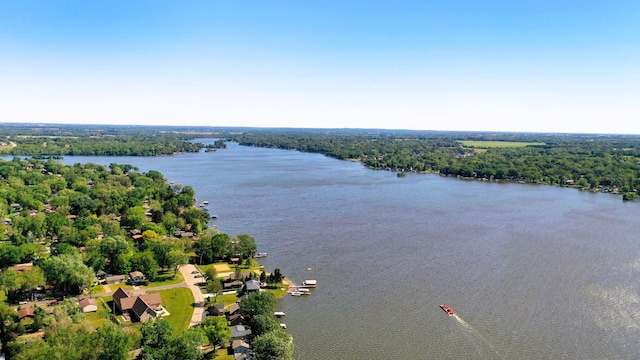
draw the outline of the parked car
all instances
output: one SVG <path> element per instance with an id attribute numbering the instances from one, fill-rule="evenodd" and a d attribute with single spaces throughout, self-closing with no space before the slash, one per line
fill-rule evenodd
<path id="1" fill-rule="evenodd" d="M 56 300 L 54 300 L 50 302 L 46 305 L 50 306 L 54 306 L 58 304 L 58 301 Z"/>
<path id="2" fill-rule="evenodd" d="M 199 274 L 197 275 L 195 275 L 194 278 L 203 278 L 203 275 Z"/>
<path id="3" fill-rule="evenodd" d="M 28 302 L 24 300 L 22 300 L 17 303 L 20 305 L 26 305 Z"/>
<path id="4" fill-rule="evenodd" d="M 197 270 L 195 270 L 190 273 L 192 274 L 199 274 L 199 271 Z"/>

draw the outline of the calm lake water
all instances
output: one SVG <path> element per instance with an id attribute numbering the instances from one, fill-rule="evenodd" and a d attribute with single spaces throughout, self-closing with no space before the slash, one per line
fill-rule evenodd
<path id="1" fill-rule="evenodd" d="M 217 228 L 231 235 L 249 233 L 255 237 L 260 251 L 269 253 L 262 263 L 270 270 L 277 266 L 292 280 L 318 279 L 318 286 L 310 297 L 285 297 L 279 305 L 296 346 L 295 359 L 640 359 L 640 243 L 640 203 L 623 203 L 619 197 L 554 187 L 491 183 L 413 174 L 398 179 L 394 173 L 367 170 L 357 163 L 339 161 L 316 154 L 229 145 L 228 149 L 215 152 L 153 158 L 117 157 L 67 157 L 63 162 L 128 163 L 145 170 L 160 170 L 169 180 L 196 188 L 198 200 L 209 200 L 211 212 L 218 215 Z M 457 313 L 450 318 L 437 305 L 447 302 Z"/>

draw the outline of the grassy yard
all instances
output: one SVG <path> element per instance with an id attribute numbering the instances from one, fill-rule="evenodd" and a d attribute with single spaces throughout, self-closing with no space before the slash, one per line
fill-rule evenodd
<path id="1" fill-rule="evenodd" d="M 150 291 L 150 293 L 157 292 L 161 294 L 163 307 L 171 314 L 163 318 L 171 324 L 174 330 L 174 335 L 184 331 L 188 328 L 193 312 L 194 296 L 188 288 L 175 288 L 177 289 L 172 289 L 156 291 Z"/>
<path id="2" fill-rule="evenodd" d="M 111 299 L 109 296 L 105 298 L 95 298 L 98 303 L 98 308 L 97 312 L 87 313 L 86 318 L 92 325 L 96 329 L 102 327 L 106 323 L 110 322 L 111 310 L 107 301 Z"/>
<path id="3" fill-rule="evenodd" d="M 92 287 L 91 288 L 91 293 L 93 294 L 97 294 L 105 292 L 103 285 L 97 285 Z"/>
<path id="4" fill-rule="evenodd" d="M 217 262 L 217 263 L 198 265 L 196 266 L 200 272 L 204 274 L 209 268 L 215 268 L 219 278 L 225 277 L 224 273 L 225 274 L 230 273 L 234 273 L 236 270 L 236 265 L 225 262 Z M 246 275 L 252 272 L 259 275 L 263 270 L 259 263 L 254 259 L 253 259 L 250 267 L 243 263 L 241 267 L 242 273 Z"/>
<path id="5" fill-rule="evenodd" d="M 288 288 L 288 286 L 281 283 L 280 284 L 276 284 L 274 289 L 270 288 L 266 288 L 265 291 L 272 293 L 278 299 L 286 295 Z"/>
<path id="6" fill-rule="evenodd" d="M 212 305 L 216 303 L 222 303 L 226 306 L 228 306 L 238 301 L 238 296 L 235 294 L 229 294 L 227 295 L 218 295 L 214 303 L 213 297 L 212 299 L 211 297 L 211 302 L 207 305 Z"/>
<path id="7" fill-rule="evenodd" d="M 118 283 L 114 284 L 110 284 L 108 285 L 112 292 L 115 292 L 118 288 L 122 288 L 125 290 L 133 290 L 133 286 L 129 285 L 125 283 Z"/>
<path id="8" fill-rule="evenodd" d="M 212 351 L 207 352 L 205 355 L 205 359 L 226 360 L 232 360 L 234 359 L 233 355 L 229 355 L 228 352 L 227 348 L 216 349 L 215 353 Z"/>
<path id="9" fill-rule="evenodd" d="M 230 266 L 228 263 L 224 262 L 219 262 L 217 263 L 200 265 L 196 265 L 196 266 L 200 272 L 204 274 L 209 268 L 215 268 L 218 274 L 223 273 L 234 272 L 235 270 L 235 266 Z"/>
<path id="10" fill-rule="evenodd" d="M 150 288 L 169 285 L 178 284 L 184 281 L 184 278 L 179 270 L 174 277 L 174 271 L 171 270 L 166 273 L 160 274 L 157 276 L 155 281 L 151 282 L 146 286 L 141 286 L 141 288 Z"/>

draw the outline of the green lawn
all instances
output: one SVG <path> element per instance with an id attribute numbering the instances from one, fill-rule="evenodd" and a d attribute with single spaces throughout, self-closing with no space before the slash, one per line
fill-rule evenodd
<path id="1" fill-rule="evenodd" d="M 212 297 L 210 303 L 208 304 L 212 305 L 216 303 L 222 303 L 226 306 L 228 306 L 238 301 L 238 296 L 235 294 L 230 294 L 226 295 L 221 295 L 217 296 L 215 303 Z"/>
<path id="2" fill-rule="evenodd" d="M 118 283 L 114 284 L 110 284 L 108 285 L 112 292 L 115 292 L 118 288 L 122 288 L 125 290 L 133 290 L 133 286 L 129 285 L 125 283 Z"/>
<path id="3" fill-rule="evenodd" d="M 222 349 L 217 349 L 214 355 L 213 351 L 208 352 L 210 353 L 205 354 L 205 359 L 227 360 L 232 360 L 234 359 L 233 355 L 229 355 L 228 352 L 227 348 L 220 348 Z"/>
<path id="4" fill-rule="evenodd" d="M 179 270 L 174 277 L 174 271 L 169 271 L 169 272 L 161 274 L 157 276 L 155 281 L 151 282 L 146 286 L 142 286 L 142 288 L 149 288 L 168 285 L 178 284 L 185 280 Z"/>
<path id="5" fill-rule="evenodd" d="M 91 288 L 91 293 L 93 294 L 97 294 L 105 292 L 103 285 L 97 285 L 92 287 Z"/>
<path id="6" fill-rule="evenodd" d="M 175 288 L 177 289 L 172 289 L 156 291 L 149 291 L 150 293 L 159 292 L 161 295 L 163 307 L 172 315 L 163 318 L 171 324 L 174 330 L 174 333 L 180 333 L 184 331 L 188 328 L 193 312 L 194 296 L 188 288 Z"/>
<path id="7" fill-rule="evenodd" d="M 281 283 L 276 285 L 275 289 L 266 288 L 265 291 L 269 292 L 273 294 L 278 299 L 286 295 L 288 289 L 287 285 Z"/>
<path id="8" fill-rule="evenodd" d="M 111 309 L 109 307 L 107 300 L 110 300 L 110 296 L 105 298 L 95 298 L 98 303 L 98 312 L 86 313 L 86 318 L 92 325 L 96 329 L 103 327 L 105 323 L 110 322 Z"/>

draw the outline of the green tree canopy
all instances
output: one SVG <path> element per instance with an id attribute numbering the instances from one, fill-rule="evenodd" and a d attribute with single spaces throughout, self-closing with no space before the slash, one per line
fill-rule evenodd
<path id="1" fill-rule="evenodd" d="M 230 328 L 226 319 L 224 316 L 209 316 L 201 323 L 201 327 L 205 335 L 209 342 L 209 344 L 213 346 L 215 351 L 216 346 L 220 346 L 225 345 L 229 342 L 232 333 L 232 329 Z"/>

